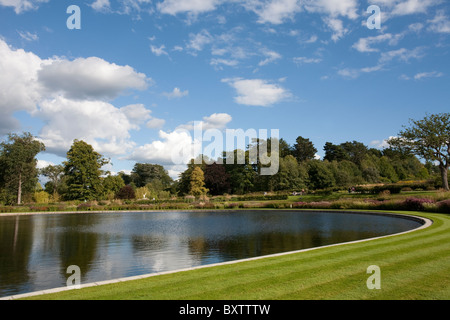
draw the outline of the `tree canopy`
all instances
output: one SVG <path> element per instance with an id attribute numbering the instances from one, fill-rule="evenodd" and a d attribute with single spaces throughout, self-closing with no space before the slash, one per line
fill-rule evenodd
<path id="1" fill-rule="evenodd" d="M 450 113 L 430 114 L 420 120 L 416 120 L 410 119 L 410 126 L 399 132 L 398 136 L 389 140 L 391 146 L 400 150 L 404 153 L 412 153 L 428 161 L 437 161 L 440 171 L 442 180 L 443 188 L 449 191 L 448 174 L 448 169 L 450 165 Z"/>
<path id="2" fill-rule="evenodd" d="M 102 173 L 101 169 L 103 165 L 107 164 L 109 161 L 100 154 L 94 150 L 92 146 L 81 140 L 74 140 L 73 145 L 67 153 L 67 161 L 64 162 L 64 172 L 67 177 L 68 193 L 67 198 L 81 200 L 92 200 L 97 198 L 102 192 L 102 185 L 100 177 Z"/>
<path id="3" fill-rule="evenodd" d="M 36 167 L 37 163 L 36 155 L 40 152 L 45 150 L 45 146 L 29 133 L 23 133 L 22 135 L 12 134 L 8 134 L 8 140 L 0 143 L 0 183 L 2 187 L 9 191 L 9 195 L 15 194 L 15 196 L 11 196 L 18 204 L 22 204 L 22 192 L 31 192 L 37 184 L 38 171 Z"/>

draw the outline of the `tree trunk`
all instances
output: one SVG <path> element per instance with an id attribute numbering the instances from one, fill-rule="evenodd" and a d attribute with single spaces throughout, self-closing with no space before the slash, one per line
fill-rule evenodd
<path id="1" fill-rule="evenodd" d="M 448 176 L 448 167 L 443 166 L 439 166 L 441 173 L 442 180 L 443 186 L 443 188 L 447 191 L 449 191 Z"/>
<path id="2" fill-rule="evenodd" d="M 19 205 L 21 204 L 22 188 L 22 177 L 20 172 L 19 174 L 18 191 L 18 195 L 17 204 Z"/>

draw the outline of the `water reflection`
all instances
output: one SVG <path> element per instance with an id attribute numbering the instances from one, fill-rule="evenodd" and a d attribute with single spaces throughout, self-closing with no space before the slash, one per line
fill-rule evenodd
<path id="1" fill-rule="evenodd" d="M 66 272 L 68 265 L 78 265 L 81 270 L 81 283 L 85 283 L 214 263 L 301 249 L 395 233 L 415 228 L 420 224 L 410 220 L 374 215 L 306 212 L 245 211 L 241 212 L 180 212 L 73 214 L 14 216 L 0 218 L 0 296 L 4 296 L 64 286 L 68 276 Z"/>

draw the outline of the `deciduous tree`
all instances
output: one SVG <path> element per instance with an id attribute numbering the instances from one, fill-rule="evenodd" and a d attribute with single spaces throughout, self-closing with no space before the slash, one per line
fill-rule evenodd
<path id="1" fill-rule="evenodd" d="M 45 150 L 44 144 L 35 139 L 36 138 L 29 133 L 24 133 L 21 135 L 13 134 L 9 134 L 7 141 L 0 143 L 0 180 L 7 192 L 16 194 L 17 204 L 21 204 L 23 192 L 31 192 L 35 186 L 37 181 L 38 171 L 36 167 L 37 162 L 36 155 L 40 152 Z"/>
<path id="2" fill-rule="evenodd" d="M 440 113 L 428 115 L 420 120 L 416 120 L 410 119 L 410 126 L 399 132 L 398 136 L 389 140 L 389 144 L 393 147 L 416 155 L 428 161 L 437 162 L 439 167 L 443 188 L 449 191 L 448 172 L 450 165 L 450 113 Z"/>

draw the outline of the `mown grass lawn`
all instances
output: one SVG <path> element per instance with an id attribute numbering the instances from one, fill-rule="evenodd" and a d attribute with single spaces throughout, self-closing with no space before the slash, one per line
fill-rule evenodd
<path id="1" fill-rule="evenodd" d="M 151 277 L 143 279 L 31 297 L 28 299 L 104 299 L 133 299 L 178 300 L 187 299 L 230 300 L 321 299 L 349 299 L 353 300 L 372 299 L 397 300 L 406 299 L 418 299 L 423 300 L 434 299 L 445 300 L 450 299 L 450 214 L 417 213 L 413 213 L 433 220 L 433 225 L 428 228 L 401 235 L 363 242 L 316 249 L 309 251 L 262 259 Z M 378 265 L 381 271 L 381 289 L 368 290 L 366 283 L 369 276 L 366 271 L 369 265 Z M 402 212 L 408 215 L 412 212 Z"/>

